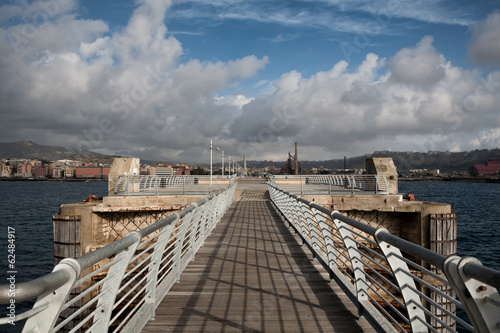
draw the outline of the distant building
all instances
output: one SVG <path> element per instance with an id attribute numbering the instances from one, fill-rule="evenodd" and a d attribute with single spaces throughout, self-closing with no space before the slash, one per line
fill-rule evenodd
<path id="1" fill-rule="evenodd" d="M 190 175 L 191 173 L 191 167 L 187 166 L 189 165 L 182 164 L 178 164 L 173 167 L 174 171 L 173 171 L 175 175 Z"/>
<path id="2" fill-rule="evenodd" d="M 434 170 L 430 170 L 430 173 L 434 176 L 439 176 L 440 174 L 440 170 L 438 169 L 432 169 Z"/>
<path id="3" fill-rule="evenodd" d="M 49 168 L 47 166 L 39 165 L 35 165 L 32 169 L 32 174 L 34 178 L 46 178 L 48 175 Z"/>
<path id="4" fill-rule="evenodd" d="M 484 164 L 479 164 L 473 165 L 470 169 L 470 174 L 473 176 L 490 175 L 494 175 L 499 173 L 500 171 L 500 162 L 498 161 L 488 161 L 483 165 Z"/>
<path id="5" fill-rule="evenodd" d="M 82 166 L 83 164 L 83 162 L 73 160 L 63 159 L 64 160 L 59 160 L 54 163 L 59 166 L 65 165 L 70 166 Z"/>
<path id="6" fill-rule="evenodd" d="M 10 168 L 15 168 L 20 163 L 24 163 L 27 161 L 23 159 L 10 159 L 9 161 L 8 159 L 8 164 L 12 167 Z"/>
<path id="7" fill-rule="evenodd" d="M 74 176 L 77 178 L 88 178 L 107 179 L 109 175 L 109 173 L 110 167 L 76 167 L 75 170 Z"/>
<path id="8" fill-rule="evenodd" d="M 296 157 L 295 155 L 291 155 L 289 151 L 288 156 L 288 158 L 285 164 L 281 167 L 280 172 L 282 174 L 288 174 L 290 175 L 299 174 L 302 172 L 300 162 L 297 163 L 298 165 L 298 171 L 296 172 Z"/>
<path id="9" fill-rule="evenodd" d="M 150 175 L 166 176 L 170 176 L 174 175 L 174 170 L 172 166 L 170 165 L 157 165 L 159 166 L 152 167 L 149 169 L 150 173 Z"/>
<path id="10" fill-rule="evenodd" d="M 74 176 L 75 172 L 75 168 L 66 167 L 63 169 L 64 175 L 62 175 L 66 178 L 72 178 Z"/>
<path id="11" fill-rule="evenodd" d="M 6 163 L 1 163 L 0 166 L 0 177 L 4 178 L 6 177 L 10 177 L 11 175 L 11 167 L 5 164 Z"/>
<path id="12" fill-rule="evenodd" d="M 51 174 L 52 178 L 62 178 L 64 176 L 64 172 L 63 168 L 55 167 L 53 168 L 51 168 Z"/>
<path id="13" fill-rule="evenodd" d="M 32 177 L 32 171 L 33 167 L 31 164 L 24 162 L 22 162 L 17 164 L 17 169 L 16 167 L 17 173 L 16 171 L 15 177 L 25 178 L 29 178 Z"/>

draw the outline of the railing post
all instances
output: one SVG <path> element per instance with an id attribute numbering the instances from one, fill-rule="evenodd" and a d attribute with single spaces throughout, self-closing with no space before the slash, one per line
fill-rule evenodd
<path id="1" fill-rule="evenodd" d="M 499 317 L 500 309 L 500 296 L 496 288 L 485 284 L 472 278 L 468 278 L 464 272 L 465 265 L 471 263 L 482 265 L 478 259 L 474 258 L 462 258 L 455 256 L 451 256 L 444 262 L 443 270 L 448 280 L 457 294 L 468 316 L 477 332 L 483 333 L 490 332 L 500 332 L 500 321 Z"/>
<path id="2" fill-rule="evenodd" d="M 36 314 L 28 319 L 23 330 L 25 332 L 51 332 L 57 322 L 61 309 L 72 289 L 75 282 L 81 273 L 80 266 L 76 260 L 71 258 L 67 258 L 62 260 L 59 264 L 54 267 L 53 272 L 63 270 L 69 275 L 68 280 L 64 285 L 53 291 L 51 291 L 39 296 L 36 302 L 33 306 L 33 310 L 40 307 L 48 306 L 48 308 Z"/>
<path id="3" fill-rule="evenodd" d="M 301 191 L 300 189 L 300 194 L 303 194 L 303 186 L 302 179 L 302 175 L 300 175 L 300 187 Z"/>
<path id="4" fill-rule="evenodd" d="M 175 258 L 176 280 L 178 283 L 180 280 L 180 276 L 183 269 L 181 261 L 182 259 L 182 251 L 184 244 L 185 237 L 187 232 L 189 222 L 192 218 L 193 214 L 193 211 L 191 211 L 182 218 L 181 224 L 179 228 L 179 232 L 177 235 L 177 241 L 176 239 L 177 244 L 175 247 Z"/>
<path id="5" fill-rule="evenodd" d="M 205 209 L 205 207 L 200 207 L 196 204 L 195 203 L 196 207 L 195 212 L 194 212 L 191 224 L 190 225 L 190 230 L 188 242 L 189 249 L 189 253 L 190 261 L 194 260 L 195 256 L 196 249 L 195 246 L 196 237 L 196 233 L 200 224 L 200 220 L 203 213 Z"/>
<path id="6" fill-rule="evenodd" d="M 126 194 L 128 197 L 129 193 L 129 177 L 127 174 L 125 177 L 126 190 Z"/>
<path id="7" fill-rule="evenodd" d="M 201 232 L 200 240 L 200 244 L 196 247 L 200 247 L 204 244 L 206 237 L 208 237 L 210 231 L 211 231 L 210 227 L 212 220 L 213 215 L 214 203 L 216 202 L 217 198 L 213 198 L 208 202 L 206 203 L 207 207 L 205 210 L 200 228 L 200 234 Z"/>
<path id="8" fill-rule="evenodd" d="M 119 289 L 127 268 L 130 263 L 141 240 L 140 232 L 132 231 L 126 237 L 135 237 L 135 242 L 123 251 L 117 253 L 114 259 L 117 263 L 110 268 L 106 277 L 106 281 L 103 285 L 101 293 L 96 307 L 96 311 L 94 317 L 95 332 L 104 332 L 108 330 L 109 325 L 113 308 L 116 298 Z"/>
<path id="9" fill-rule="evenodd" d="M 352 267 L 356 289 L 356 294 L 358 303 L 368 302 L 368 287 L 366 281 L 366 277 L 364 272 L 364 268 L 361 256 L 358 249 L 356 242 L 347 224 L 344 222 L 334 218 L 333 217 L 334 214 L 340 214 L 340 211 L 332 211 L 331 216 L 332 220 L 341 236 L 344 243 L 344 245 L 347 250 Z M 359 316 L 363 314 L 362 307 L 358 305 Z"/>
<path id="10" fill-rule="evenodd" d="M 212 232 L 212 231 L 214 227 L 216 219 L 217 211 L 216 212 L 217 207 L 217 203 L 219 199 L 218 196 L 212 199 L 212 201 L 209 212 L 206 219 L 204 230 L 204 235 L 203 244 L 207 236 Z"/>
<path id="11" fill-rule="evenodd" d="M 338 270 L 336 266 L 336 256 L 335 254 L 336 250 L 335 245 L 331 236 L 331 231 L 329 230 L 329 226 L 326 222 L 325 216 L 319 211 L 314 208 L 310 208 L 318 222 L 320 231 L 326 246 L 325 251 L 325 257 L 326 263 L 332 272 L 329 272 L 330 276 L 330 280 L 334 280 L 332 274 L 340 275 Z"/>
<path id="12" fill-rule="evenodd" d="M 173 222 L 163 228 L 155 245 L 154 250 L 151 257 L 151 262 L 149 266 L 148 276 L 148 284 L 146 288 L 146 294 L 149 294 L 145 301 L 146 305 L 151 307 L 149 320 L 155 318 L 155 313 L 157 298 L 156 300 L 157 281 L 162 258 L 167 244 L 170 239 L 173 229 L 177 223 L 179 219 L 179 215 L 176 213 L 172 213 L 177 215 L 177 219 Z M 164 294 L 159 295 L 158 299 L 162 301 Z"/>
<path id="13" fill-rule="evenodd" d="M 119 175 L 115 183 L 114 191 L 114 195 L 116 195 L 119 193 L 118 189 L 119 191 L 119 186 L 121 183 L 121 177 L 123 176 Z"/>
<path id="14" fill-rule="evenodd" d="M 303 242 L 307 242 L 309 245 L 310 243 L 314 250 L 314 241 L 312 238 L 311 223 L 309 219 L 306 214 L 309 209 L 307 205 L 297 200 L 295 200 L 297 209 L 296 212 L 301 223 L 302 236 Z"/>
<path id="15" fill-rule="evenodd" d="M 326 246 L 326 254 L 327 264 L 330 270 L 330 280 L 338 279 L 342 281 L 345 286 L 350 286 L 352 285 L 349 279 L 348 280 L 338 267 L 337 260 L 339 256 L 337 247 L 335 245 L 330 228 L 334 228 L 333 226 L 327 223 L 326 218 L 321 212 L 313 208 L 312 209 L 318 222 Z M 356 294 L 356 289 L 350 289 L 351 293 Z"/>
<path id="16" fill-rule="evenodd" d="M 305 222 L 305 219 L 303 214 L 301 211 L 301 207 L 302 203 L 297 201 L 298 200 L 293 200 L 292 202 L 294 215 L 295 215 L 299 225 L 299 235 L 301 239 L 302 243 L 301 245 L 305 245 L 305 241 L 309 241 L 307 225 Z"/>
<path id="17" fill-rule="evenodd" d="M 382 233 L 389 233 L 386 229 L 380 228 L 375 233 L 374 237 L 380 249 L 383 253 L 393 273 L 403 298 L 410 322 L 411 332 L 428 332 L 428 327 L 423 323 L 426 321 L 425 316 L 419 295 L 415 292 L 416 288 L 415 281 L 409 276 L 411 275 L 407 263 L 400 259 L 402 256 L 401 252 L 398 248 L 380 240 L 379 235 Z"/>

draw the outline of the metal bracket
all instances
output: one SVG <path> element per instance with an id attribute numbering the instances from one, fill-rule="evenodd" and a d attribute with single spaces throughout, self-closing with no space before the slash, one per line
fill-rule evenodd
<path id="1" fill-rule="evenodd" d="M 444 264 L 443 270 L 448 280 L 457 294 L 475 329 L 479 332 L 500 332 L 500 296 L 496 288 L 466 276 L 464 272 L 465 265 L 472 263 L 482 265 L 480 261 L 474 258 L 461 258 L 457 256 L 448 257 Z"/>

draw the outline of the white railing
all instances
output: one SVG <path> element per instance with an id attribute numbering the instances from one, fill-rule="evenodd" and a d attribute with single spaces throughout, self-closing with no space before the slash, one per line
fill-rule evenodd
<path id="1" fill-rule="evenodd" d="M 326 193 L 331 194 L 335 193 L 366 194 L 389 194 L 387 181 L 384 175 L 378 175 L 370 174 L 368 175 L 269 175 L 269 181 L 275 185 L 290 192 L 303 194 L 306 193 Z"/>
<path id="2" fill-rule="evenodd" d="M 235 182 L 235 176 L 215 176 L 210 179 L 210 176 L 201 175 L 179 176 L 136 175 L 120 175 L 115 184 L 114 195 L 147 195 L 170 194 L 206 194 L 223 189 Z"/>
<path id="3" fill-rule="evenodd" d="M 500 332 L 500 296 L 496 288 L 500 288 L 500 272 L 482 266 L 478 260 L 473 258 L 446 257 L 421 247 L 391 234 L 385 229 L 373 227 L 347 217 L 336 211 L 332 211 L 287 192 L 268 182 L 271 200 L 284 217 L 287 222 L 295 231 L 328 271 L 331 278 L 338 283 L 358 308 L 360 315 L 365 316 L 378 331 L 389 332 L 458 332 L 462 331 L 481 332 Z M 457 316 L 456 309 L 461 309 L 467 314 L 468 319 Z"/>
<path id="4" fill-rule="evenodd" d="M 148 320 L 154 318 L 156 308 L 175 282 L 179 281 L 181 273 L 191 260 L 232 202 L 236 185 L 234 182 L 224 190 L 212 195 L 141 230 L 131 232 L 124 238 L 76 259 L 65 259 L 54 268 L 53 272 L 40 278 L 16 285 L 16 304 L 36 298 L 36 302 L 30 311 L 15 314 L 15 322 L 28 318 L 22 332 L 139 332 Z M 8 304 L 12 300 L 8 295 L 9 285 L 1 285 L 0 290 L 0 304 Z M 0 324 L 9 325 L 10 317 L 0 319 Z"/>

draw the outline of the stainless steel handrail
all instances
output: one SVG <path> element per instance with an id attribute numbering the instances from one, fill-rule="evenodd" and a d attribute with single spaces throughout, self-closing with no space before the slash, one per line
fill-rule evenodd
<path id="1" fill-rule="evenodd" d="M 303 194 L 316 193 L 334 193 L 365 194 L 388 194 L 389 190 L 387 181 L 384 175 L 366 174 L 368 175 L 267 175 L 270 183 L 290 192 Z"/>
<path id="2" fill-rule="evenodd" d="M 69 329 L 76 330 L 83 327 L 94 332 L 107 331 L 110 325 L 116 325 L 121 314 L 128 318 L 117 325 L 125 331 L 138 332 L 153 315 L 155 309 L 173 284 L 180 278 L 180 274 L 191 260 L 232 202 L 236 185 L 233 178 L 227 187 L 141 230 L 130 232 L 126 237 L 76 259 L 65 259 L 55 267 L 53 272 L 37 279 L 16 285 L 15 301 L 18 306 L 20 302 L 38 298 L 32 309 L 22 313 L 16 313 L 14 322 L 28 318 L 23 331 L 57 332 L 67 325 L 72 325 Z M 8 304 L 13 301 L 9 293 L 9 285 L 0 285 L 0 304 Z M 9 323 L 10 318 L 0 318 L 0 325 Z M 133 307 L 129 306 L 132 299 L 138 303 Z M 65 319 L 59 319 L 63 312 Z M 124 305 L 121 310 L 113 310 Z M 75 310 L 77 303 L 79 309 Z"/>
<path id="3" fill-rule="evenodd" d="M 382 331 L 406 331 L 405 324 L 414 332 L 439 332 L 446 331 L 457 332 L 457 324 L 463 329 L 474 332 L 500 332 L 500 296 L 497 289 L 500 289 L 500 272 L 483 266 L 476 258 L 446 257 L 412 243 L 389 233 L 386 229 L 373 227 L 304 199 L 276 186 L 271 180 L 268 186 L 272 202 L 282 214 L 287 222 L 296 232 L 337 282 L 372 325 Z M 462 309 L 467 313 L 470 324 L 430 297 L 429 293 L 434 293 L 446 302 Z M 377 303 L 382 302 L 393 311 L 387 311 Z M 458 301 L 453 293 L 446 291 L 447 286 L 458 295 Z M 443 318 L 448 316 L 454 324 Z"/>
<path id="4" fill-rule="evenodd" d="M 210 176 L 202 175 L 192 175 L 188 176 L 182 175 L 174 175 L 170 176 L 158 175 L 120 175 L 115 182 L 114 195 L 147 195 L 170 194 L 209 194 L 215 191 L 224 189 L 236 181 L 236 176 L 214 176 L 210 181 Z"/>

